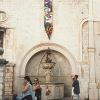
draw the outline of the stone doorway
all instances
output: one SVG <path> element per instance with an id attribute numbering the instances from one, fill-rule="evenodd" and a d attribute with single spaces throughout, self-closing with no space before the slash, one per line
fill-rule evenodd
<path id="1" fill-rule="evenodd" d="M 54 68 L 55 69 L 52 69 L 51 81 L 54 82 L 60 82 L 65 84 L 64 89 L 64 95 L 65 97 L 69 97 L 71 93 L 71 85 L 72 83 L 71 78 L 72 68 L 70 63 L 66 57 L 62 54 L 61 53 L 54 50 L 52 50 L 53 55 L 54 53 L 54 58 L 52 60 L 56 62 L 56 64 Z M 40 62 L 45 52 L 43 49 L 42 51 L 35 53 L 29 60 L 26 66 L 25 72 L 25 76 L 26 75 L 30 76 L 32 81 L 33 81 L 35 77 L 38 77 L 40 81 L 41 82 L 45 82 L 45 76 L 44 69 L 43 71 L 41 64 L 40 66 Z"/>

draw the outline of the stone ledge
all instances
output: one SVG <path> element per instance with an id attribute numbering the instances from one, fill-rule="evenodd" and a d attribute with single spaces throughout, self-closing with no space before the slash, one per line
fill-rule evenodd
<path id="1" fill-rule="evenodd" d="M 95 52 L 96 50 L 96 49 L 92 47 L 89 47 L 87 48 L 88 52 Z"/>

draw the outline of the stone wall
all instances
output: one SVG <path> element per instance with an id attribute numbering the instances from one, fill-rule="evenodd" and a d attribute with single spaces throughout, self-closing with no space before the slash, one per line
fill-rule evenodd
<path id="1" fill-rule="evenodd" d="M 95 97 L 96 95 L 98 98 L 98 100 L 100 99 L 100 98 L 99 94 L 100 96 L 100 86 L 99 88 L 100 84 L 100 40 L 99 42 L 100 38 L 100 21 L 96 21 L 95 23 L 94 21 L 94 29 L 95 43 L 95 50 L 96 48 L 95 55 L 95 71 L 96 77 L 95 75 L 96 79 L 96 81 L 95 79 L 96 83 L 97 93 L 95 93 Z"/>
<path id="2" fill-rule="evenodd" d="M 29 1 L 22 0 L 18 1 L 20 0 L 2 0 L 4 1 L 0 1 L 0 7 L 1 9 L 6 11 L 8 15 L 8 17 L 7 21 L 2 24 L 0 24 L 2 26 L 7 27 L 7 30 L 4 37 L 4 46 L 3 46 L 5 50 L 4 57 L 11 62 L 14 62 L 16 65 L 16 79 L 14 85 L 15 83 L 15 92 L 17 92 L 17 77 L 19 76 L 20 64 L 23 58 L 28 51 L 33 47 L 39 44 L 46 43 L 53 43 L 58 44 L 64 47 L 75 57 L 75 58 L 77 62 L 80 55 L 79 54 L 79 42 L 78 44 L 79 38 L 79 23 L 84 19 L 88 17 L 88 0 L 64 0 L 56 1 L 58 0 L 53 0 L 53 22 L 54 26 L 53 33 L 51 39 L 52 40 L 48 40 L 47 36 L 44 30 L 44 17 L 43 19 L 44 13 L 44 0 L 27 0 Z"/>
<path id="3" fill-rule="evenodd" d="M 100 1 L 98 0 L 53 0 L 53 22 L 54 26 L 53 33 L 51 37 L 51 40 L 48 40 L 47 36 L 44 29 L 44 18 L 43 20 L 44 12 L 44 0 L 25 0 L 4 0 L 0 1 L 0 9 L 7 11 L 8 15 L 8 17 L 7 21 L 2 24 L 0 22 L 0 26 L 3 26 L 7 28 L 7 30 L 5 34 L 4 35 L 4 42 L 3 46 L 5 50 L 4 56 L 7 60 L 16 64 L 16 68 L 14 85 L 14 93 L 18 93 L 17 92 L 18 83 L 21 84 L 22 80 L 18 79 L 20 70 L 21 68 L 21 62 L 26 55 L 29 50 L 34 47 L 40 44 L 47 43 L 51 43 L 58 44 L 63 47 L 70 52 L 77 62 L 79 66 L 78 65 L 79 71 L 79 77 L 81 89 L 81 98 L 88 98 L 88 91 L 89 87 L 94 86 L 96 90 L 95 94 L 97 97 L 97 90 L 98 92 L 96 85 L 100 83 L 100 71 L 99 73 L 100 67 L 99 69 L 100 61 L 100 44 L 99 46 L 100 34 L 99 26 L 100 16 L 100 6 L 99 8 Z M 31 75 L 30 76 L 34 74 L 31 70 L 32 69 L 33 70 L 32 66 L 28 63 L 27 66 L 28 66 L 26 69 L 32 73 L 30 73 Z M 54 69 L 53 74 L 54 72 L 55 76 L 52 76 L 52 81 L 53 80 L 57 81 L 56 77 L 58 69 Z M 34 63 L 35 62 L 34 69 L 36 69 L 36 66 L 38 66 L 38 60 L 36 62 L 34 60 L 35 59 L 40 59 L 37 55 L 37 58 L 34 56 L 33 61 Z M 95 84 L 95 86 L 92 84 L 89 85 L 89 79 L 93 80 Z M 66 68 L 68 61 L 64 66 L 66 70 L 62 69 L 61 67 L 62 72 L 68 70 L 70 70 Z M 67 79 L 71 79 L 71 74 L 66 73 L 70 76 L 66 76 L 69 78 Z M 44 75 L 42 78 L 40 78 L 41 81 L 45 81 Z M 61 60 L 61 61 L 60 65 L 64 65 L 62 60 L 60 58 L 59 61 Z M 39 69 L 39 73 L 41 76 L 41 70 L 43 69 Z M 64 75 L 60 81 L 65 79 Z M 62 59 L 65 60 L 67 61 L 67 57 Z M 31 77 L 32 79 L 36 76 L 35 75 Z M 60 73 L 59 77 L 63 76 Z M 93 90 L 91 90 L 91 95 L 93 92 Z M 72 82 L 70 80 L 68 84 Z M 84 21 L 86 23 L 81 23 Z M 21 88 L 21 85 L 18 87 Z M 26 74 L 28 75 L 27 71 Z M 68 96 L 70 93 L 69 91 Z M 91 70 L 92 67 L 92 72 Z"/>
<path id="4" fill-rule="evenodd" d="M 15 65 L 11 63 L 8 63 L 6 66 L 6 71 L 5 84 L 5 89 L 4 94 L 6 98 L 10 98 L 12 100 L 13 93 L 13 89 L 14 75 L 14 67 Z"/>
<path id="5" fill-rule="evenodd" d="M 51 42 L 52 43 L 56 43 L 65 47 L 73 54 L 76 59 L 78 59 L 78 38 L 79 24 L 82 20 L 88 16 L 88 0 L 74 1 L 70 0 L 56 1 L 54 0 L 53 3 L 54 10 L 53 14 L 54 18 L 53 17 L 54 28 L 51 40 L 49 41 L 45 33 L 43 23 L 43 14 L 44 16 L 43 7 L 43 0 L 37 0 L 37 3 L 35 0 L 31 0 L 27 1 L 22 0 L 19 2 L 18 0 L 10 1 L 12 0 L 8 1 L 4 0 L 5 1 L 1 1 L 1 3 L 0 7 L 6 11 L 7 10 L 9 17 L 8 15 L 8 20 L 3 24 L 1 25 L 8 27 L 7 31 L 5 35 L 5 41 L 4 46 L 6 51 L 5 52 L 4 56 L 9 60 L 17 63 L 19 67 L 20 62 L 23 57 L 27 52 L 29 50 L 34 46 L 41 43 Z M 13 54 L 12 54 L 9 59 L 8 53 L 9 54 L 7 49 L 9 46 L 9 51 L 11 54 L 13 49 Z M 20 48 L 22 49 L 20 52 Z M 19 5 L 22 4 L 24 5 Z M 37 8 L 37 13 L 36 11 Z M 14 55 L 17 54 L 16 56 Z M 19 58 L 20 55 L 20 60 Z M 34 3 L 34 7 L 33 5 Z M 74 50 L 73 48 L 74 46 Z M 78 9 L 79 8 L 81 9 Z M 22 51 L 24 52 L 21 52 Z"/>
<path id="6" fill-rule="evenodd" d="M 96 50 L 95 55 L 95 64 L 96 68 L 95 66 L 96 74 L 96 83 L 98 84 L 100 81 L 100 71 L 99 73 L 100 67 L 100 62 L 99 64 L 100 60 L 100 54 L 99 56 L 100 52 L 100 40 L 99 42 L 100 36 L 100 22 L 94 22 L 94 27 L 95 25 L 94 29 L 95 37 L 95 46 Z"/>

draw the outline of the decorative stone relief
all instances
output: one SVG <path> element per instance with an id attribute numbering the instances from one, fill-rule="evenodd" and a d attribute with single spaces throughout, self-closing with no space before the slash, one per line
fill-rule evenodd
<path id="1" fill-rule="evenodd" d="M 49 98 L 51 100 L 61 100 L 64 96 L 64 84 L 61 83 L 57 84 L 58 83 L 54 84 L 54 83 L 49 84 L 49 86 L 48 83 L 43 83 L 45 84 L 41 84 L 42 88 L 42 100 L 46 100 L 45 90 L 46 92 L 45 87 L 46 84 L 47 86 L 48 84 L 48 88 L 49 88 L 51 92 Z"/>
<path id="2" fill-rule="evenodd" d="M 61 54 L 55 51 L 52 51 L 54 56 L 56 57 L 51 60 L 57 63 L 56 64 L 55 66 L 52 70 L 52 71 L 51 75 L 55 76 L 58 75 L 56 76 L 63 75 L 65 76 L 66 75 L 71 75 L 71 67 L 69 61 L 66 59 L 68 58 L 66 58 Z M 41 64 L 40 63 L 41 60 L 45 52 L 46 51 L 41 51 L 43 52 L 40 52 L 34 55 L 33 56 L 29 61 L 26 68 L 26 74 L 29 75 L 33 76 L 34 75 L 44 75 L 45 77 L 45 74 Z"/>
<path id="3" fill-rule="evenodd" d="M 51 69 L 45 69 L 46 78 L 46 82 L 50 82 L 50 81 Z"/>

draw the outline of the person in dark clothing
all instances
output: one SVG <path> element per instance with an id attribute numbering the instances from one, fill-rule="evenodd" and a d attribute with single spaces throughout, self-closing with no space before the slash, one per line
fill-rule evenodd
<path id="1" fill-rule="evenodd" d="M 79 85 L 79 81 L 77 80 L 78 76 L 79 75 L 75 75 L 74 78 L 75 80 L 72 85 L 74 87 L 74 91 L 73 100 L 79 100 L 80 89 Z"/>
<path id="2" fill-rule="evenodd" d="M 35 95 L 37 98 L 37 100 L 41 100 L 41 89 L 36 89 L 35 91 Z"/>
<path id="3" fill-rule="evenodd" d="M 41 100 L 41 89 L 40 85 L 39 80 L 40 79 L 36 78 L 34 80 L 35 84 L 35 88 L 34 86 L 33 91 L 35 91 L 35 95 L 37 98 L 37 100 Z"/>

